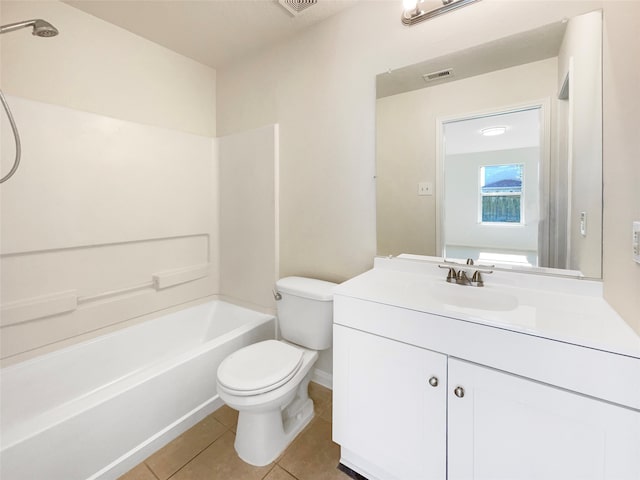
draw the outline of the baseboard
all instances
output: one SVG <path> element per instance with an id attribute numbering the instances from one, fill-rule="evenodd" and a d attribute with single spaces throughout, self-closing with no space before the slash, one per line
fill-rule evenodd
<path id="1" fill-rule="evenodd" d="M 217 394 L 189 412 L 135 447 L 87 479 L 88 480 L 115 480 L 139 464 L 152 454 L 170 442 L 219 408 L 224 404 Z"/>
<path id="2" fill-rule="evenodd" d="M 314 369 L 311 380 L 312 381 L 329 389 L 332 390 L 332 374 L 318 369 Z"/>

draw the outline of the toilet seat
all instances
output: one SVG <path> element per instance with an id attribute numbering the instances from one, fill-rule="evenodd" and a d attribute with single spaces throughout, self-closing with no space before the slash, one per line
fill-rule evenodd
<path id="1" fill-rule="evenodd" d="M 271 391 L 286 383 L 297 373 L 303 362 L 303 350 L 288 344 L 274 340 L 266 340 L 243 348 L 230 355 L 220 364 L 217 374 L 219 385 L 231 394 L 239 396 L 257 395 Z"/>

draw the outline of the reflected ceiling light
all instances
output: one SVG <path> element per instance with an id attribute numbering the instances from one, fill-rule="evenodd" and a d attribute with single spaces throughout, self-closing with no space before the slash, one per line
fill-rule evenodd
<path id="1" fill-rule="evenodd" d="M 494 127 L 489 127 L 481 129 L 480 132 L 483 136 L 496 136 L 504 134 L 507 130 L 507 126 L 492 126 Z"/>
<path id="2" fill-rule="evenodd" d="M 427 19 L 435 17 L 478 1 L 480 0 L 441 0 L 443 6 L 427 11 L 422 9 L 421 7 L 425 0 L 403 0 L 403 12 L 401 18 L 402 23 L 405 25 L 410 26 Z"/>

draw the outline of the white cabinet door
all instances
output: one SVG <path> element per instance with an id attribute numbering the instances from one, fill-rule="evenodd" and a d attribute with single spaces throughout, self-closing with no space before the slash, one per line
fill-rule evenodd
<path id="1" fill-rule="evenodd" d="M 640 480 L 640 412 L 621 407 L 509 374 L 455 359 L 449 357 L 448 372 L 448 462 L 449 480 Z M 457 386 L 465 392 L 461 398 L 454 393 Z"/>
<path id="2" fill-rule="evenodd" d="M 344 459 L 345 450 L 366 461 L 371 468 L 361 473 L 388 480 L 446 479 L 446 356 L 409 345 L 334 324 L 333 431 L 334 440 L 341 445 Z M 431 386 L 429 378 L 437 378 L 438 386 Z"/>

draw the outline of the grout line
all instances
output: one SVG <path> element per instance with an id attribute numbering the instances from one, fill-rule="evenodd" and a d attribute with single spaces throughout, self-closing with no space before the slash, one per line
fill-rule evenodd
<path id="1" fill-rule="evenodd" d="M 279 467 L 290 475 L 296 480 L 300 480 L 295 475 L 286 469 L 286 468 L 279 464 L 277 464 Z"/>
<path id="2" fill-rule="evenodd" d="M 155 479 L 160 480 L 159 478 L 151 468 L 146 462 L 146 460 L 141 463 L 146 467 L 146 468 L 153 476 Z"/>
<path id="3" fill-rule="evenodd" d="M 223 432 L 210 443 L 208 444 L 192 457 L 185 463 L 168 477 L 167 476 L 167 480 L 169 480 L 175 476 L 179 472 L 201 454 L 217 441 L 226 433 L 230 431 L 228 428 L 216 419 L 214 417 L 214 420 L 222 425 L 226 430 Z"/>
<path id="4" fill-rule="evenodd" d="M 274 469 L 277 465 L 274 461 L 274 465 L 273 463 L 271 470 L 270 468 L 269 470 L 262 478 L 262 480 L 264 480 Z"/>

